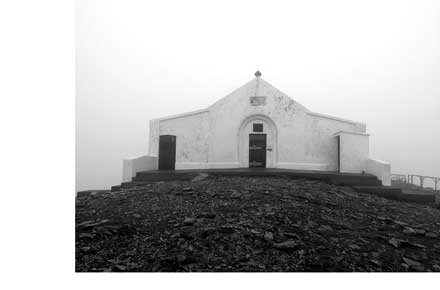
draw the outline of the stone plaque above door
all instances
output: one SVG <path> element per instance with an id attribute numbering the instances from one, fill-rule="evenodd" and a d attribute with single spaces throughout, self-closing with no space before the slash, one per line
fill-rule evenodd
<path id="1" fill-rule="evenodd" d="M 252 96 L 254 97 L 250 97 L 250 104 L 253 106 L 262 106 L 266 105 L 266 97 L 264 96 Z"/>

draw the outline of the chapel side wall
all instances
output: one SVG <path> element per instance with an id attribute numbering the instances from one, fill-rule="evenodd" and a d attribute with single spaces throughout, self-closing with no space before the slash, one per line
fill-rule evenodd
<path id="1" fill-rule="evenodd" d="M 209 145 L 209 160 L 211 167 L 225 168 L 230 167 L 238 167 L 237 150 L 236 141 L 237 143 L 237 125 L 240 121 L 239 114 L 239 107 L 235 106 L 222 105 L 216 110 L 211 112 L 210 125 L 212 129 L 211 136 L 211 141 Z"/>
<path id="2" fill-rule="evenodd" d="M 150 121 L 149 127 L 149 143 L 148 156 L 151 156 L 158 157 L 159 141 L 159 122 L 161 122 L 157 119 L 154 119 Z"/>
<path id="3" fill-rule="evenodd" d="M 160 120 L 159 127 L 159 135 L 172 135 L 176 136 L 176 169 L 205 168 L 208 161 L 209 141 L 210 130 L 209 129 L 209 111 L 201 113 L 169 119 Z"/>
<path id="4" fill-rule="evenodd" d="M 308 115 L 305 125 L 304 134 L 304 152 L 303 157 L 305 163 L 309 163 L 322 164 L 323 166 L 322 170 L 334 171 L 338 170 L 338 149 L 337 140 L 334 134 L 341 131 L 345 131 L 357 133 L 364 133 L 366 128 L 364 124 L 341 120 L 312 115 Z"/>

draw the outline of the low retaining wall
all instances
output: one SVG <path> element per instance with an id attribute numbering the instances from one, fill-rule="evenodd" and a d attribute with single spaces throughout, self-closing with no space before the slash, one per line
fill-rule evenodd
<path id="1" fill-rule="evenodd" d="M 391 186 L 391 164 L 383 161 L 372 159 L 368 159 L 366 162 L 366 172 L 373 175 L 377 176 L 380 181 L 381 179 L 382 185 L 387 186 Z"/>
<path id="2" fill-rule="evenodd" d="M 355 186 L 352 188 L 359 192 L 367 193 L 375 195 L 381 197 L 393 200 L 418 203 L 425 204 L 433 204 L 435 201 L 435 196 L 428 194 L 410 194 L 402 192 L 401 188 L 397 187 L 389 187 L 383 186 L 379 187 L 359 186 Z"/>
<path id="3" fill-rule="evenodd" d="M 123 182 L 127 182 L 131 181 L 134 176 L 136 176 L 136 173 L 142 171 L 157 170 L 158 168 L 158 157 L 150 156 L 141 156 L 139 157 L 123 159 Z"/>

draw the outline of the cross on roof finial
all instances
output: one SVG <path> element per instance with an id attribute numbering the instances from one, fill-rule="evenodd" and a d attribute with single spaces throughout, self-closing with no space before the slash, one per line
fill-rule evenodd
<path id="1" fill-rule="evenodd" d="M 261 77 L 262 74 L 261 73 L 258 69 L 255 73 L 256 78 L 257 77 Z"/>

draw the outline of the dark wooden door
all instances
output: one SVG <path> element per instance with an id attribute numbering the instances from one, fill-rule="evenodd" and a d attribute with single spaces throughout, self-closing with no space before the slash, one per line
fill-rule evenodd
<path id="1" fill-rule="evenodd" d="M 161 135 L 159 138 L 159 170 L 174 170 L 175 168 L 176 143 L 176 136 L 170 135 Z"/>
<path id="2" fill-rule="evenodd" d="M 249 134 L 249 167 L 261 167 L 265 168 L 266 166 L 266 134 Z"/>

